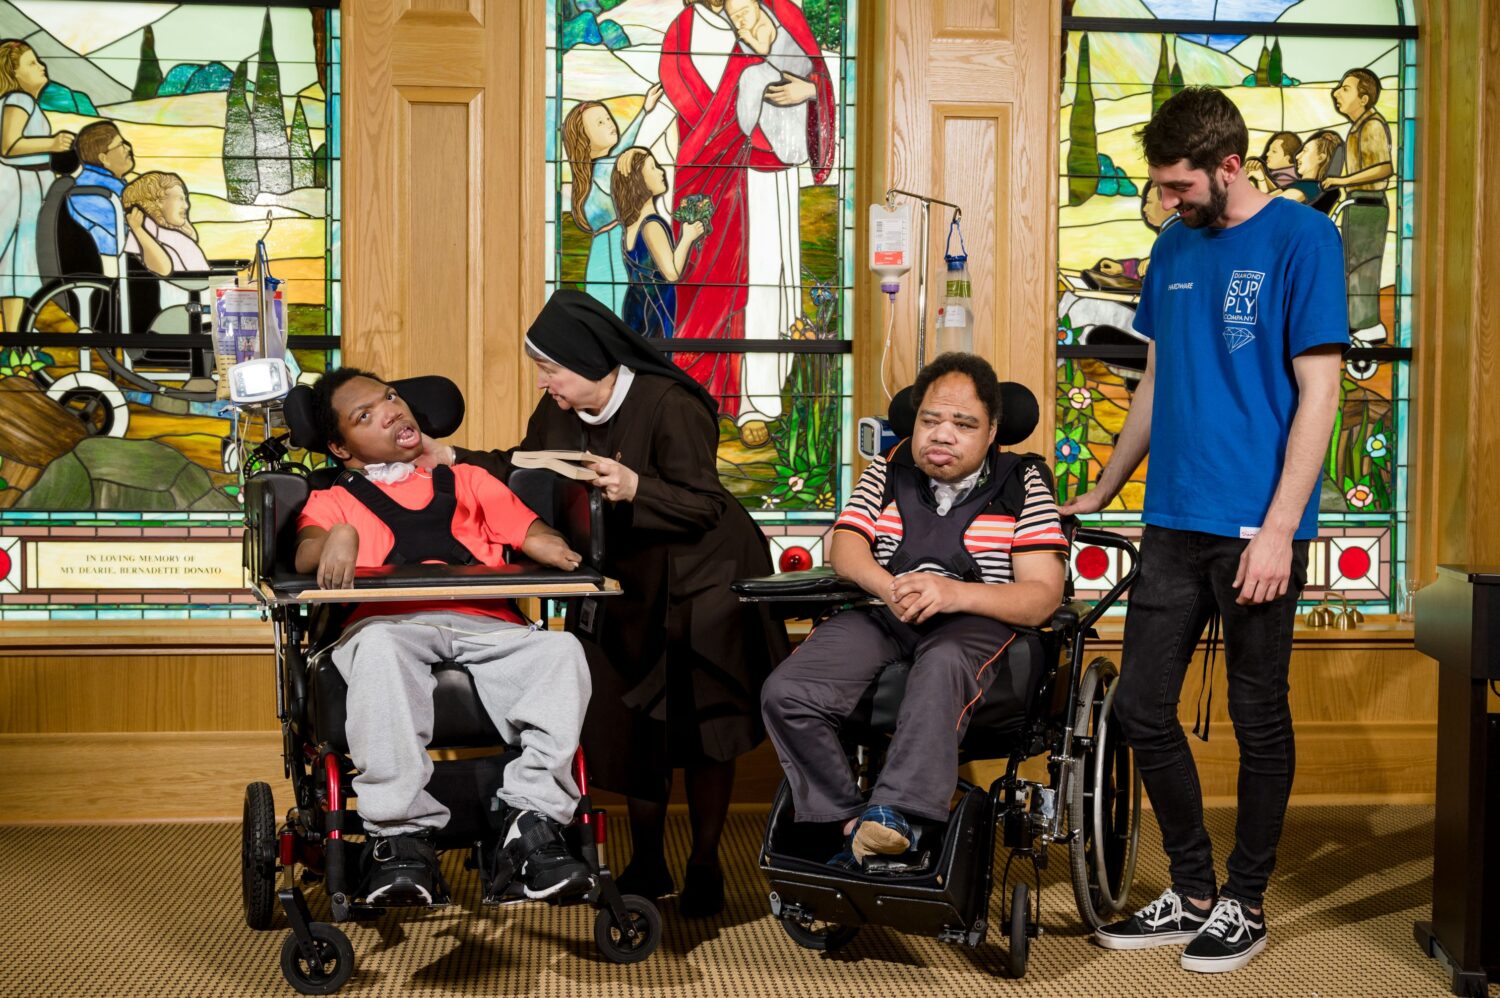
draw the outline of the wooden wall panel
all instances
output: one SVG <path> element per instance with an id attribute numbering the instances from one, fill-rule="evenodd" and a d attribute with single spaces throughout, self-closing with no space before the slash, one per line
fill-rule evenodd
<path id="1" fill-rule="evenodd" d="M 981 33 L 998 37 L 1011 37 L 1013 10 L 1012 0 L 936 0 L 936 37 L 951 35 L 969 38 Z"/>
<path id="2" fill-rule="evenodd" d="M 440 372 L 456 379 L 465 392 L 469 412 L 457 443 L 500 447 L 518 438 L 535 396 L 522 388 L 521 328 L 541 303 L 540 209 L 541 73 L 545 60 L 544 7 L 498 0 L 372 0 L 345 9 L 345 329 L 345 358 L 391 377 Z"/>
<path id="3" fill-rule="evenodd" d="M 144 732 L 277 730 L 274 656 L 267 654 L 199 655 L 163 654 L 122 657 L 108 656 L 69 657 L 28 655 L 0 657 L 0 734 L 30 734 L 80 732 Z"/>
<path id="4" fill-rule="evenodd" d="M 1055 98 L 1057 16 L 1049 3 L 1011 3 L 1000 0 L 944 0 L 938 4 L 877 3 L 883 71 L 876 74 L 875 121 L 861 117 L 861 128 L 879 136 L 860 166 L 874 175 L 866 188 L 875 200 L 887 185 L 958 202 L 964 210 L 976 317 L 975 344 L 1005 378 L 1025 383 L 1043 399 L 1051 395 L 1052 262 L 1055 195 L 1051 103 Z M 855 402 L 859 413 L 885 411 L 878 372 L 885 340 L 874 332 L 885 329 L 890 309 L 861 268 L 866 335 L 856 341 L 856 365 L 868 372 L 859 379 Z M 897 300 L 886 387 L 894 389 L 910 383 L 915 374 L 917 296 L 915 275 L 909 275 Z M 928 360 L 934 355 L 931 320 L 945 290 L 942 250 L 951 212 L 939 206 L 932 213 L 927 261 Z M 1050 409 L 1044 405 L 1042 426 L 1021 446 L 1038 450 L 1051 433 Z"/>
<path id="5" fill-rule="evenodd" d="M 473 222 L 482 217 L 472 210 L 480 193 L 476 185 L 483 101 L 478 91 L 466 88 L 430 88 L 402 87 L 397 90 L 401 173 L 408 178 L 398 240 L 409 248 L 404 302 L 414 327 L 405 344 L 405 367 L 412 372 L 431 372 L 439 361 L 441 372 L 462 386 L 473 383 L 469 373 L 482 365 L 484 333 L 480 310 L 483 305 L 483 247 Z"/>
<path id="6" fill-rule="evenodd" d="M 1496 345 L 1491 262 L 1500 250 L 1500 203 L 1486 194 L 1500 148 L 1500 9 L 1466 0 L 1429 0 L 1421 6 L 1418 63 L 1420 157 L 1415 259 L 1417 296 L 1414 340 L 1410 558 L 1413 576 L 1430 582 L 1440 562 L 1500 563 L 1500 460 L 1500 361 Z"/>
<path id="7" fill-rule="evenodd" d="M 947 198 L 964 206 L 962 229 L 970 260 L 969 271 L 973 296 L 976 352 L 990 359 L 1003 381 L 1011 376 L 1007 347 L 1017 333 L 1003 304 L 1013 296 L 1009 273 L 984 262 L 997 260 L 1005 251 L 996 236 L 1008 232 L 1013 203 L 1009 190 L 1011 123 L 1010 104 L 941 104 L 933 105 L 933 140 L 934 174 L 939 177 Z M 951 219 L 945 208 L 933 225 L 934 260 L 930 263 L 929 284 L 940 302 L 946 285 L 946 266 L 942 258 Z M 936 355 L 932 330 L 929 334 L 929 357 Z"/>

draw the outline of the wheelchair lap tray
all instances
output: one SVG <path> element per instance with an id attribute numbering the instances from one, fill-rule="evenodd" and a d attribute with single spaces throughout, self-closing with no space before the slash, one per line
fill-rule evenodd
<path id="1" fill-rule="evenodd" d="M 731 584 L 731 590 L 740 596 L 741 602 L 767 602 L 809 600 L 843 600 L 868 598 L 868 594 L 856 584 L 839 576 L 829 567 L 803 571 L 779 573 L 767 576 L 737 580 Z"/>
<path id="2" fill-rule="evenodd" d="M 419 599 L 424 600 L 494 598 L 539 598 L 614 595 L 620 593 L 619 583 L 593 570 L 562 571 L 526 561 L 502 566 L 425 564 L 358 568 L 352 588 L 327 590 L 319 588 L 313 574 L 279 574 L 258 584 L 259 595 L 270 603 L 368 602 Z"/>

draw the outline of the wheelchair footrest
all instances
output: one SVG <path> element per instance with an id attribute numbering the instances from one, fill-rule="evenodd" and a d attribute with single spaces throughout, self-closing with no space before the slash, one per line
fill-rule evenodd
<path id="1" fill-rule="evenodd" d="M 924 850 L 918 853 L 909 852 L 893 856 L 869 856 L 862 863 L 862 872 L 874 876 L 909 876 L 925 874 L 932 869 L 933 861 L 931 851 Z"/>

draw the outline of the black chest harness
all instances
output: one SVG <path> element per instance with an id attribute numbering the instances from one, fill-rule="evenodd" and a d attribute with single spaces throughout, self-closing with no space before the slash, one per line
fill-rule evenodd
<path id="1" fill-rule="evenodd" d="M 939 515 L 927 475 L 913 463 L 908 440 L 896 446 L 888 462 L 882 509 L 894 502 L 902 523 L 902 538 L 885 567 L 894 576 L 924 564 L 936 564 L 964 582 L 983 582 L 982 570 L 963 542 L 968 529 L 983 513 L 1018 518 L 1025 501 L 1024 468 L 1034 459 L 998 450 L 989 456 L 988 467 L 971 491 L 945 515 Z"/>
<path id="2" fill-rule="evenodd" d="M 438 465 L 432 471 L 433 497 L 422 509 L 409 509 L 398 503 L 360 472 L 344 471 L 334 483 L 345 488 L 392 531 L 394 542 L 384 564 L 401 565 L 435 561 L 447 564 L 464 565 L 477 564 L 478 560 L 470 550 L 453 536 L 452 521 L 457 507 L 454 472 L 450 466 Z"/>

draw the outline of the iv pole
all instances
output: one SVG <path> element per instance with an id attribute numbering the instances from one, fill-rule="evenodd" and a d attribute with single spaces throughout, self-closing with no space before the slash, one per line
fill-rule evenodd
<path id="1" fill-rule="evenodd" d="M 918 317 L 916 371 L 920 371 L 925 365 L 926 334 L 927 330 L 926 295 L 927 258 L 930 208 L 933 203 L 953 208 L 955 220 L 961 219 L 961 209 L 958 205 L 939 199 L 892 187 L 886 191 L 886 202 L 888 207 L 894 207 L 894 196 L 899 194 L 922 202 L 919 250 L 917 258 L 919 262 L 917 299 Z"/>

